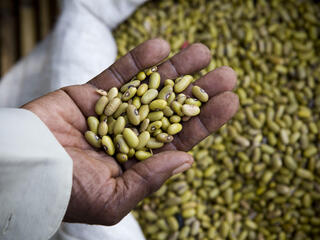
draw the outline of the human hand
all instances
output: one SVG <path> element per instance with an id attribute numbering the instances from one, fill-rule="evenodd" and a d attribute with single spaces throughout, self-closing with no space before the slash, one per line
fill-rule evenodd
<path id="1" fill-rule="evenodd" d="M 230 91 L 236 86 L 236 76 L 233 70 L 228 67 L 221 67 L 209 73 L 197 80 L 196 84 L 203 88 L 208 94 L 210 99 L 201 109 L 201 113 L 183 124 L 183 130 L 175 136 L 173 142 L 167 144 L 154 155 L 145 161 L 137 163 L 133 161 L 122 169 L 115 159 L 109 156 L 101 150 L 93 149 L 86 141 L 83 134 L 87 129 L 86 118 L 91 115 L 95 115 L 94 108 L 96 102 L 100 96 L 96 92 L 97 88 L 107 90 L 114 86 L 118 88 L 140 71 L 149 67 L 156 65 L 169 55 L 170 48 L 167 42 L 161 39 L 153 39 L 143 43 L 118 60 L 114 64 L 87 83 L 82 85 L 69 86 L 50 93 L 23 106 L 37 115 L 48 127 L 73 160 L 73 183 L 71 197 L 64 220 L 68 222 L 75 222 L 105 225 L 112 225 L 118 222 L 135 207 L 137 203 L 160 187 L 168 178 L 189 168 L 193 161 L 192 156 L 184 152 L 189 150 L 196 144 L 211 133 L 215 131 L 225 123 L 236 113 L 238 106 L 238 97 Z M 211 58 L 209 49 L 201 44 L 192 44 L 157 67 L 163 81 L 168 78 L 175 79 L 180 75 L 184 75 L 199 71 L 209 63 Z M 190 95 L 191 91 L 191 86 L 184 92 Z"/>

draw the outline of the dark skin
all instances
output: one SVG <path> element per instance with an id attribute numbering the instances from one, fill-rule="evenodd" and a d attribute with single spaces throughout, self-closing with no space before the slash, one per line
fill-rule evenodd
<path id="1" fill-rule="evenodd" d="M 174 137 L 174 141 L 158 150 L 154 156 L 142 162 L 132 160 L 123 167 L 119 166 L 115 159 L 103 152 L 92 148 L 84 139 L 83 134 L 87 129 L 86 118 L 94 114 L 94 106 L 99 96 L 96 92 L 96 88 L 107 90 L 114 86 L 119 87 L 129 80 L 140 71 L 160 63 L 169 55 L 170 48 L 167 42 L 161 39 L 151 39 L 138 46 L 129 53 L 118 60 L 111 66 L 86 84 L 66 87 L 50 93 L 22 106 L 36 114 L 48 127 L 73 160 L 73 183 L 71 196 L 64 220 L 68 222 L 74 222 L 105 225 L 112 225 L 117 223 L 135 207 L 138 202 L 155 191 L 172 175 L 185 171 L 191 166 L 193 159 L 189 154 L 185 153 L 207 136 L 218 129 L 230 119 L 236 112 L 238 108 L 238 97 L 232 91 L 236 84 L 236 75 L 230 67 L 221 67 L 209 73 L 197 80 L 196 84 L 203 88 L 209 94 L 210 100 L 202 107 L 200 115 L 184 123 L 183 131 Z M 161 75 L 162 79 L 174 79 L 181 75 L 191 74 L 200 70 L 209 64 L 211 58 L 209 49 L 201 44 L 193 44 L 176 55 L 160 64 L 158 70 Z M 190 95 L 191 86 L 184 92 Z"/>

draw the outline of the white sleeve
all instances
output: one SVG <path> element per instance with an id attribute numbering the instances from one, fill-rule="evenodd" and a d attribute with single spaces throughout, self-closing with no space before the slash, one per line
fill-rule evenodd
<path id="1" fill-rule="evenodd" d="M 0 135 L 0 239 L 3 240 L 40 240 L 49 239 L 57 230 L 65 214 L 71 193 L 72 183 L 72 160 L 47 127 L 36 115 L 29 111 L 21 109 L 0 108 L 0 124 L 1 128 Z"/>

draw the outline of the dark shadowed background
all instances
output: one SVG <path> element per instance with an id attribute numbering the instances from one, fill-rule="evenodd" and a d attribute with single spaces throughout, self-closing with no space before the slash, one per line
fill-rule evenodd
<path id="1" fill-rule="evenodd" d="M 59 13 L 59 0 L 1 0 L 0 3 L 0 72 L 0 78 L 21 58 L 26 55 L 35 47 L 36 43 L 43 39 L 50 31 L 53 27 Z"/>

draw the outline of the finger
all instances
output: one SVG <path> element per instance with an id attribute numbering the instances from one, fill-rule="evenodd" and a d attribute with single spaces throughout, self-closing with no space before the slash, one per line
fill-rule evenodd
<path id="1" fill-rule="evenodd" d="M 190 85 L 184 92 L 187 96 L 191 96 L 192 94 L 192 88 L 195 84 L 196 85 L 202 88 L 208 93 L 209 97 L 212 97 L 217 95 L 225 91 L 231 91 L 235 88 L 237 80 L 236 74 L 234 70 L 231 68 L 226 66 L 222 66 L 208 73 L 197 80 L 194 84 L 190 84 Z"/>
<path id="2" fill-rule="evenodd" d="M 140 71 L 136 68 L 139 65 L 144 68 L 155 65 L 168 55 L 170 49 L 167 42 L 161 39 L 153 39 L 143 43 L 134 49 L 129 53 L 120 59 L 113 65 L 111 67 L 115 65 L 119 73 L 121 67 L 123 76 L 127 75 L 127 81 Z M 170 59 L 159 65 L 159 71 L 162 81 L 168 78 L 175 78 L 179 76 L 198 71 L 206 66 L 210 61 L 211 55 L 209 50 L 204 44 L 196 43 L 181 51 Z M 113 74 L 114 70 L 107 69 L 89 82 L 91 84 L 86 84 L 79 86 L 67 87 L 63 89 L 76 104 L 84 115 L 87 116 L 95 115 L 94 108 L 95 103 L 100 96 L 95 92 L 95 88 L 108 89 L 114 86 L 118 87 L 122 85 L 122 79 L 116 77 L 117 75 Z M 135 60 L 140 63 L 135 63 L 132 59 L 137 59 Z M 153 52 L 150 56 L 147 52 Z M 151 65 L 142 65 L 148 63 Z M 93 84 L 96 87 L 92 87 Z"/>
<path id="3" fill-rule="evenodd" d="M 235 88 L 237 79 L 236 78 L 236 74 L 232 68 L 225 66 L 216 69 L 208 73 L 196 81 L 194 85 L 197 85 L 204 89 L 208 94 L 210 98 L 211 98 L 224 92 L 233 90 Z M 191 121 L 196 122 L 192 119 L 184 124 L 183 132 L 175 136 L 175 140 L 170 144 L 165 145 L 164 149 L 160 149 L 160 151 L 165 150 L 172 150 L 176 149 L 187 150 L 191 149 L 194 145 L 201 141 L 202 137 L 199 132 L 192 128 L 193 127 L 188 128 L 189 122 Z M 184 137 L 185 139 L 185 131 L 188 137 L 193 130 L 196 135 L 192 135 L 192 142 L 183 146 L 185 142 Z M 192 86 L 190 86 L 183 92 L 187 95 L 191 96 Z M 205 111 L 204 106 L 201 110 L 202 112 Z M 211 114 L 215 114 L 213 108 Z M 204 138 L 208 135 L 203 134 Z M 214 129 L 210 132 L 217 130 L 218 129 Z M 229 114 L 228 111 L 224 113 Z M 200 126 L 199 124 L 195 126 Z M 210 131 L 208 130 L 208 134 Z"/>
<path id="4" fill-rule="evenodd" d="M 168 43 L 164 40 L 159 38 L 148 40 L 138 46 L 119 59 L 107 69 L 94 78 L 90 81 L 88 83 L 93 85 L 98 88 L 107 90 L 112 87 L 119 87 L 136 75 L 140 71 L 152 66 L 156 65 L 168 56 L 170 51 L 170 47 Z"/>
<path id="5" fill-rule="evenodd" d="M 97 100 L 102 96 L 97 93 L 95 88 L 92 85 L 86 84 L 82 85 L 77 85 L 65 87 L 61 89 L 61 90 L 65 92 L 68 96 L 80 110 L 81 112 L 85 117 L 92 116 L 96 115 L 95 110 L 95 105 L 97 101 Z M 86 131 L 87 127 L 85 123 L 80 129 L 82 132 Z"/>
<path id="6" fill-rule="evenodd" d="M 157 154 L 150 158 L 142 162 L 137 163 L 128 170 L 120 177 L 116 179 L 116 188 L 112 197 L 105 207 L 107 214 L 104 214 L 105 220 L 101 219 L 102 223 L 108 225 L 117 223 L 119 221 L 126 215 L 144 198 L 156 190 L 171 176 L 186 170 L 191 167 L 193 160 L 191 155 L 183 152 L 173 151 L 168 151 Z M 112 208 L 114 212 L 110 211 Z"/>
<path id="7" fill-rule="evenodd" d="M 163 63 L 158 67 L 158 72 L 160 73 L 162 82 L 166 79 L 174 79 L 182 75 L 191 74 L 200 70 L 207 66 L 210 62 L 211 56 L 210 50 L 203 44 L 199 43 L 195 43 L 184 49 L 178 53 L 174 56 Z"/>
<path id="8" fill-rule="evenodd" d="M 224 124 L 234 116 L 238 109 L 239 104 L 239 100 L 237 95 L 233 93 L 228 91 L 229 92 L 224 92 L 210 99 L 201 109 L 201 113 L 196 117 L 191 118 L 190 120 L 184 123 L 183 130 L 178 134 L 174 138 L 173 142 L 164 146 L 164 147 L 158 151 L 169 150 L 175 150 L 188 151 L 195 145 L 213 132 L 217 130 Z"/>

